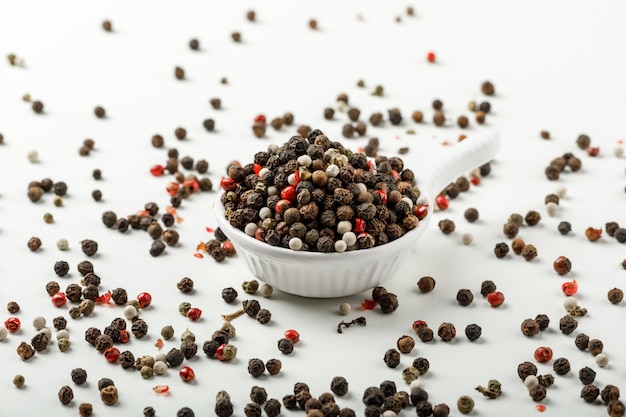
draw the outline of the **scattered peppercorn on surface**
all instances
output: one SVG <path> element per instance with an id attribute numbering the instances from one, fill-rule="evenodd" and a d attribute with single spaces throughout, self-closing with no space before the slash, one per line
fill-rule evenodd
<path id="1" fill-rule="evenodd" d="M 366 1 L 346 4 L 323 0 L 299 8 L 286 0 L 223 3 L 182 1 L 170 6 L 144 1 L 53 2 L 37 0 L 10 4 L 0 16 L 0 245 L 0 357 L 4 415 L 269 416 L 309 415 L 313 417 L 500 415 L 625 415 L 620 393 L 626 376 L 624 288 L 626 284 L 626 185 L 620 28 L 626 5 L 532 1 L 513 15 L 509 5 L 495 0 L 397 3 Z M 344 150 L 332 156 L 335 167 L 351 160 L 361 172 L 383 172 L 385 177 L 368 178 L 369 187 L 345 189 L 380 213 L 399 205 L 416 220 L 430 210 L 434 219 L 409 258 L 381 287 L 337 299 L 308 299 L 286 294 L 255 279 L 215 221 L 213 205 L 220 192 L 255 190 L 249 206 L 256 211 L 242 226 L 254 239 L 270 239 L 294 250 L 306 250 L 322 238 L 324 250 L 337 250 L 336 235 L 354 234 L 338 248 L 384 244 L 387 232 L 350 206 L 347 192 L 334 193 L 340 174 L 323 157 L 325 143 Z M 390 178 L 410 184 L 397 162 L 408 168 L 486 128 L 499 130 L 504 144 L 494 160 L 452 181 L 428 207 L 419 207 L 416 192 L 404 184 L 400 201 Z M 304 162 L 321 166 L 326 177 L 314 179 L 324 194 L 308 190 L 289 153 L 276 151 L 289 142 L 308 148 Z M 285 211 L 307 199 L 346 223 L 293 221 L 303 212 Z M 272 197 L 274 181 L 295 186 L 279 198 Z M 324 273 L 325 264 L 301 265 Z"/>

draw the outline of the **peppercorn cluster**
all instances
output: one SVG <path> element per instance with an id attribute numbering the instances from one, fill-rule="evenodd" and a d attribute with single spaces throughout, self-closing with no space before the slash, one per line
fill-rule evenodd
<path id="1" fill-rule="evenodd" d="M 224 191 L 220 199 L 225 208 L 225 215 L 232 226 L 271 245 L 298 250 L 329 252 L 371 248 L 397 239 L 418 225 L 420 219 L 414 213 L 419 193 L 412 170 L 405 168 L 402 159 L 378 157 L 374 166 L 363 153 L 353 153 L 338 142 L 333 142 L 319 130 L 314 130 L 306 137 L 294 136 L 280 147 L 256 153 L 253 163 L 244 166 L 234 165 L 228 166 L 228 176 L 221 184 Z"/>

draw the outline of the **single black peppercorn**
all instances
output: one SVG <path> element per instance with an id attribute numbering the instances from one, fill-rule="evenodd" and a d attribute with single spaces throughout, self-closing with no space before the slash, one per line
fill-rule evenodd
<path id="1" fill-rule="evenodd" d="M 497 258 L 504 258 L 507 254 L 509 250 L 509 245 L 505 242 L 500 242 L 495 245 L 494 249 L 494 253 Z"/>
<path id="2" fill-rule="evenodd" d="M 532 399 L 536 402 L 539 402 L 545 399 L 547 392 L 545 387 L 540 384 L 538 384 L 529 389 L 529 394 Z"/>
<path id="3" fill-rule="evenodd" d="M 87 372 L 82 368 L 74 368 L 71 372 L 71 378 L 72 380 L 75 384 L 80 385 L 84 384 L 87 380 Z"/>
<path id="4" fill-rule="evenodd" d="M 395 294 L 387 292 L 387 293 L 381 295 L 378 301 L 380 308 L 383 313 L 388 314 L 394 312 L 399 306 L 397 297 Z"/>
<path id="5" fill-rule="evenodd" d="M 81 249 L 85 255 L 89 256 L 93 256 L 97 253 L 98 249 L 98 243 L 94 241 L 89 239 L 84 239 L 86 240 L 81 241 Z"/>
<path id="6" fill-rule="evenodd" d="M 53 319 L 53 327 L 57 330 L 62 330 L 66 328 L 67 324 L 67 320 L 62 316 L 58 316 Z"/>
<path id="7" fill-rule="evenodd" d="M 565 235 L 569 233 L 571 230 L 571 225 L 570 223 L 566 221 L 563 221 L 558 224 L 557 229 L 561 235 Z"/>
<path id="8" fill-rule="evenodd" d="M 18 313 L 20 311 L 20 307 L 18 303 L 14 301 L 12 301 L 7 304 L 7 309 L 9 313 L 14 314 Z"/>
<path id="9" fill-rule="evenodd" d="M 578 323 L 574 318 L 569 315 L 565 315 L 560 319 L 559 324 L 559 328 L 563 334 L 568 335 L 572 333 L 577 327 Z"/>
<path id="10" fill-rule="evenodd" d="M 397 340 L 396 345 L 399 351 L 406 354 L 410 353 L 413 349 L 415 345 L 415 341 L 412 337 L 407 335 L 403 335 Z"/>
<path id="11" fill-rule="evenodd" d="M 607 405 L 607 412 L 610 417 L 623 417 L 626 412 L 626 407 L 622 401 L 618 400 L 611 400 Z"/>
<path id="12" fill-rule="evenodd" d="M 516 237 L 519 231 L 519 227 L 514 223 L 510 222 L 508 222 L 504 224 L 503 229 L 503 233 L 507 238 L 512 239 Z"/>
<path id="13" fill-rule="evenodd" d="M 264 363 L 261 359 L 257 358 L 252 358 L 248 360 L 248 365 L 247 369 L 249 374 L 256 378 L 264 374 L 265 370 L 265 365 Z"/>
<path id="14" fill-rule="evenodd" d="M 473 299 L 473 293 L 468 289 L 459 289 L 457 293 L 456 298 L 457 302 L 462 306 L 468 306 L 472 303 Z"/>
<path id="15" fill-rule="evenodd" d="M 363 404 L 367 406 L 374 405 L 379 407 L 383 405 L 385 397 L 384 393 L 381 388 L 373 386 L 366 388 L 363 394 L 362 399 Z"/>
<path id="16" fill-rule="evenodd" d="M 135 318 L 133 321 L 131 328 L 131 331 L 135 337 L 140 338 L 146 336 L 148 329 L 148 325 L 144 320 L 139 318 Z"/>
<path id="17" fill-rule="evenodd" d="M 183 363 L 184 357 L 184 356 L 180 350 L 176 348 L 172 348 L 166 355 L 166 359 L 167 363 L 170 367 L 176 367 Z"/>
<path id="18" fill-rule="evenodd" d="M 293 344 L 290 339 L 284 338 L 280 338 L 277 344 L 277 346 L 279 351 L 284 354 L 291 354 L 293 351 Z"/>
<path id="19" fill-rule="evenodd" d="M 34 252 L 38 250 L 41 246 L 42 245 L 42 241 L 37 237 L 33 237 L 31 238 L 30 238 L 27 244 L 27 245 L 30 250 Z"/>
<path id="20" fill-rule="evenodd" d="M 270 375 L 277 375 L 280 371 L 282 368 L 282 362 L 278 359 L 272 358 L 274 359 L 269 359 L 265 364 L 265 366 L 267 370 Z"/>
<path id="21" fill-rule="evenodd" d="M 482 333 L 482 329 L 479 325 L 475 324 L 470 324 L 466 326 L 465 330 L 465 334 L 468 339 L 469 340 L 473 342 L 479 339 Z"/>
<path id="22" fill-rule="evenodd" d="M 456 334 L 456 330 L 453 324 L 447 322 L 443 322 L 439 327 L 437 332 L 439 337 L 444 341 L 448 342 L 455 338 Z"/>
<path id="23" fill-rule="evenodd" d="M 427 401 L 429 397 L 428 392 L 423 389 L 418 387 L 414 389 L 411 389 L 410 396 L 410 403 L 414 405 L 416 405 L 421 402 L 423 401 Z"/>
<path id="24" fill-rule="evenodd" d="M 332 379 L 330 386 L 330 389 L 335 395 L 342 396 L 346 395 L 348 391 L 348 384 L 347 379 L 341 376 L 337 376 Z"/>
<path id="25" fill-rule="evenodd" d="M 607 405 L 610 401 L 614 401 L 619 400 L 620 395 L 620 391 L 618 387 L 614 385 L 608 384 L 600 391 L 600 395 L 602 400 Z"/>
<path id="26" fill-rule="evenodd" d="M 47 347 L 50 341 L 50 336 L 48 336 L 48 333 L 44 332 L 39 332 L 33 336 L 31 340 L 31 344 L 34 350 L 38 352 L 44 351 Z"/>
<path id="27" fill-rule="evenodd" d="M 395 349 L 388 349 L 385 353 L 385 354 L 383 359 L 386 365 L 391 368 L 396 368 L 400 363 L 401 355 L 400 357 L 400 352 Z"/>
<path id="28" fill-rule="evenodd" d="M 586 402 L 591 403 L 595 401 L 598 397 L 600 395 L 600 391 L 598 387 L 592 384 L 591 384 L 584 386 L 581 390 L 581 392 L 580 397 Z"/>
<path id="29" fill-rule="evenodd" d="M 441 232 L 446 235 L 451 233 L 454 232 L 455 228 L 455 224 L 452 220 L 448 219 L 444 219 L 439 221 L 438 226 Z"/>
<path id="30" fill-rule="evenodd" d="M 246 417 L 261 417 L 262 413 L 262 410 L 260 405 L 256 403 L 252 402 L 254 403 L 248 403 L 244 408 L 244 413 Z M 283 403 L 284 405 L 284 400 Z"/>
<path id="31" fill-rule="evenodd" d="M 592 369 L 588 367 L 585 367 L 580 369 L 578 375 L 579 379 L 584 385 L 588 385 L 593 383 L 595 379 L 596 375 L 596 372 Z"/>
<path id="32" fill-rule="evenodd" d="M 126 351 L 121 352 L 119 358 L 119 363 L 123 370 L 124 369 L 129 369 L 134 367 L 136 362 L 135 359 L 134 354 L 130 351 L 126 350 Z"/>
<path id="33" fill-rule="evenodd" d="M 185 293 L 189 293 L 193 291 L 194 287 L 194 282 L 191 278 L 187 277 L 183 277 L 177 284 L 177 287 L 181 292 Z"/>
<path id="34" fill-rule="evenodd" d="M 433 330 L 429 328 L 430 327 L 423 325 L 425 326 L 420 326 L 418 330 L 417 331 L 418 338 L 423 342 L 428 342 L 433 340 L 434 334 Z"/>
<path id="35" fill-rule="evenodd" d="M 603 352 L 603 343 L 601 340 L 594 338 L 595 339 L 590 339 L 588 345 L 588 349 L 591 354 L 595 356 Z"/>
<path id="36" fill-rule="evenodd" d="M 93 414 L 93 405 L 90 403 L 81 403 L 78 410 L 79 412 L 79 416 L 82 417 L 91 417 Z"/>
<path id="37" fill-rule="evenodd" d="M 149 252 L 151 256 L 156 257 L 161 255 L 164 251 L 166 246 L 164 242 L 161 240 L 154 240 L 151 245 Z"/>
<path id="38" fill-rule="evenodd" d="M 61 387 L 61 388 L 58 393 L 58 396 L 59 400 L 63 405 L 67 405 L 72 401 L 74 396 L 73 391 L 68 385 Z"/>
<path id="39" fill-rule="evenodd" d="M 55 262 L 54 267 L 55 274 L 60 277 L 66 276 L 69 271 L 69 266 L 68 262 L 62 260 L 60 261 Z"/>
<path id="40" fill-rule="evenodd" d="M 128 299 L 127 291 L 123 288 L 115 288 L 111 293 L 111 298 L 116 305 L 124 305 L 127 303 Z"/>
<path id="41" fill-rule="evenodd" d="M 154 417 L 156 416 L 156 412 L 154 408 L 150 406 L 146 407 L 143 410 L 144 417 Z"/>
<path id="42" fill-rule="evenodd" d="M 194 38 L 189 41 L 189 46 L 191 50 L 197 51 L 199 48 L 199 40 Z"/>
<path id="43" fill-rule="evenodd" d="M 176 414 L 176 417 L 195 417 L 195 414 L 191 408 L 187 407 L 183 407 L 179 409 Z"/>
<path id="44" fill-rule="evenodd" d="M 541 215 L 536 211 L 532 210 L 528 211 L 524 218 L 524 219 L 529 226 L 534 226 L 538 224 L 541 219 Z"/>
<path id="45" fill-rule="evenodd" d="M 528 376 L 533 375 L 537 375 L 537 367 L 531 362 L 525 361 L 518 365 L 517 371 L 520 378 L 523 382 Z"/>
<path id="46" fill-rule="evenodd" d="M 485 297 L 489 294 L 495 291 L 496 291 L 496 286 L 494 282 L 490 280 L 486 280 L 481 283 L 481 288 L 480 292 L 483 297 Z"/>
<path id="47" fill-rule="evenodd" d="M 553 364 L 553 371 L 558 375 L 564 375 L 568 373 L 571 369 L 570 363 L 568 359 L 564 358 L 556 358 Z"/>
<path id="48" fill-rule="evenodd" d="M 263 409 L 268 417 L 275 417 L 279 415 L 281 410 L 281 402 L 276 399 L 270 399 L 264 404 Z"/>
<path id="49" fill-rule="evenodd" d="M 590 338 L 585 334 L 584 333 L 580 333 L 576 336 L 575 340 L 575 344 L 578 349 L 582 350 L 586 350 L 588 347 L 589 342 Z"/>
<path id="50" fill-rule="evenodd" d="M 428 359 L 423 357 L 418 357 L 413 360 L 412 365 L 419 373 L 421 375 L 427 374 L 430 368 L 430 363 Z"/>

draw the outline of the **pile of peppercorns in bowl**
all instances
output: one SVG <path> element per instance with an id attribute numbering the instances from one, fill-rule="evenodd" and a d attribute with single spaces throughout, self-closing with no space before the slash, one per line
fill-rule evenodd
<path id="1" fill-rule="evenodd" d="M 424 231 L 432 216 L 432 189 L 441 188 L 470 164 L 479 165 L 489 160 L 497 150 L 500 136 L 493 134 L 461 142 L 442 157 L 426 162 L 419 176 L 406 166 L 401 158 L 379 156 L 374 160 L 368 159 L 365 154 L 353 152 L 316 129 L 305 138 L 296 134 L 281 146 L 273 146 L 254 155 L 254 161 L 244 166 L 232 164 L 227 168 L 228 176 L 220 181 L 222 192 L 215 203 L 215 214 L 220 229 L 233 243 L 255 277 L 282 291 L 306 297 L 329 298 L 355 294 L 377 286 L 392 276 Z"/>

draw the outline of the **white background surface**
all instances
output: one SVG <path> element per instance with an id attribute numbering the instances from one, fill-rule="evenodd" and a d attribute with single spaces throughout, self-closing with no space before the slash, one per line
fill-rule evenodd
<path id="1" fill-rule="evenodd" d="M 14 53 L 25 61 L 24 69 L 0 63 L 0 131 L 5 137 L 0 149 L 0 304 L 18 301 L 23 329 L 0 344 L 2 415 L 76 415 L 79 402 L 93 402 L 96 415 L 141 415 L 142 408 L 151 404 L 160 416 L 173 416 L 180 407 L 189 406 L 199 415 L 213 415 L 214 394 L 223 389 L 231 393 L 236 415 L 241 417 L 252 385 L 264 386 L 270 397 L 281 399 L 298 380 L 309 384 L 314 396 L 329 390 L 330 379 L 339 374 L 349 379 L 350 393 L 336 402 L 362 413 L 363 389 L 389 379 L 407 391 L 400 372 L 420 355 L 431 360 L 431 372 L 422 378 L 433 405 L 446 402 L 457 416 L 455 404 L 459 395 L 471 395 L 477 403 L 473 416 L 536 415 L 535 406 L 515 372 L 519 363 L 530 359 L 536 346 L 551 346 L 556 357 L 568 357 L 573 369 L 548 390 L 545 415 L 606 415 L 605 406 L 585 404 L 579 397 L 578 369 L 588 365 L 598 371 L 596 385 L 622 385 L 626 378 L 623 327 L 626 304 L 612 305 L 605 299 L 608 289 L 623 286 L 626 273 L 618 264 L 626 257 L 626 247 L 606 235 L 593 244 L 584 237 L 584 229 L 615 221 L 624 225 L 624 161 L 612 153 L 622 138 L 625 103 L 622 17 L 626 11 L 623 2 L 527 2 L 520 6 L 498 1 L 401 3 L 320 1 L 296 5 L 292 2 L 59 2 L 5 2 L 0 9 L 0 53 Z M 143 232 L 118 233 L 103 226 L 99 218 L 104 210 L 130 215 L 152 200 L 163 209 L 169 203 L 165 187 L 172 177 L 152 178 L 148 168 L 166 160 L 166 149 L 176 146 L 181 155 L 210 161 L 209 176 L 216 186 L 230 160 L 250 161 L 255 152 L 288 139 L 299 124 L 307 124 L 357 150 L 370 137 L 379 137 L 383 154 L 391 155 L 408 145 L 407 165 L 423 156 L 446 150 L 442 143 L 487 127 L 501 131 L 504 145 L 483 183 L 451 201 L 449 210 L 438 213 L 408 262 L 384 286 L 399 296 L 400 308 L 392 315 L 358 309 L 368 292 L 339 300 L 309 300 L 277 292 L 272 299 L 255 298 L 273 313 L 271 325 L 263 326 L 245 317 L 236 319 L 238 358 L 230 364 L 208 359 L 201 353 L 187 364 L 196 370 L 197 382 L 185 385 L 172 368 L 166 376 L 143 381 L 139 374 L 107 363 L 82 337 L 89 326 L 104 328 L 123 309 L 98 307 L 93 316 L 73 321 L 65 308 L 53 308 L 43 286 L 55 278 L 62 286 L 81 280 L 75 266 L 84 258 L 78 242 L 89 237 L 101 247 L 92 261 L 105 289 L 125 287 L 131 296 L 145 290 L 153 295 L 153 306 L 141 314 L 150 326 L 147 338 L 124 345 L 137 356 L 157 353 L 154 344 L 163 326 L 172 323 L 178 336 L 189 326 L 200 344 L 222 325 L 220 315 L 236 308 L 221 301 L 221 289 L 252 278 L 239 258 L 222 263 L 192 257 L 197 244 L 212 237 L 204 228 L 215 226 L 211 206 L 217 192 L 194 195 L 179 208 L 181 244 L 158 258 L 149 257 L 150 238 Z M 348 116 L 338 112 L 333 121 L 323 120 L 322 111 L 344 91 L 366 120 L 372 112 L 399 107 L 405 119 L 402 126 L 369 127 L 366 137 L 347 140 L 340 135 Z M 33 337 L 32 318 L 42 315 L 51 323 L 58 314 L 68 317 L 73 349 L 62 354 L 55 345 L 25 363 L 14 353 L 18 344 Z M 454 322 L 459 334 L 454 342 L 419 343 L 395 370 L 386 367 L 381 358 L 400 336 L 412 333 L 411 322 L 423 318 L 435 330 L 442 321 Z M 520 237 L 538 248 L 539 256 L 530 263 L 513 254 L 497 260 L 491 251 L 496 242 L 507 241 L 500 230 L 511 212 L 541 211 L 541 224 L 520 229 Z M 560 284 L 573 277 L 580 283 L 579 302 L 590 311 L 572 335 L 561 335 L 557 323 L 565 313 Z M 471 100 L 486 100 L 479 90 L 483 80 L 491 80 L 497 89 L 485 127 L 472 126 L 464 133 L 452 123 Z M 27 183 L 47 177 L 69 184 L 63 208 L 54 207 L 50 193 L 35 205 L 26 196 Z M 550 183 L 542 172 L 551 159 L 571 151 L 583 161 L 583 169 Z M 262 112 L 270 120 L 288 111 L 295 113 L 295 125 L 256 139 L 251 132 L 252 118 Z M 611 365 L 599 369 L 588 352 L 578 351 L 573 341 L 579 331 L 603 340 Z M 245 371 L 248 358 L 282 359 L 283 372 L 255 380 Z M 112 410 L 98 400 L 97 380 L 112 377 L 120 391 L 120 403 Z M 550 329 L 532 339 L 518 331 L 522 321 L 543 312 L 551 318 Z M 502 307 L 492 309 L 479 294 L 481 281 L 491 278 L 507 298 Z M 283 356 L 275 343 L 289 327 L 299 330 L 302 339 L 291 356 Z M 542 201 L 559 186 L 568 187 L 558 217 L 548 218 Z M 489 401 L 473 389 L 495 378 L 503 384 L 503 397 Z M 203 319 L 193 324 L 176 312 L 183 300 L 203 309 Z M 441 99 L 450 122 L 445 128 L 432 125 L 431 101 Z M 593 159 L 575 146 L 578 134 L 588 133 L 601 154 Z M 563 279 L 552 270 L 552 261 L 563 254 L 573 262 L 573 272 Z M 335 332 L 339 320 L 366 316 L 367 327 Z M 433 294 L 419 294 L 415 282 L 426 274 L 438 281 Z M 481 324 L 484 337 L 472 344 L 462 334 L 467 323 Z M 463 309 L 454 300 L 459 288 L 472 289 L 475 303 Z M 75 388 L 71 406 L 61 406 L 55 394 L 65 384 Z M 88 385 L 75 387 L 69 375 L 76 366 L 88 370 Z M 174 286 L 185 275 L 195 279 L 196 292 L 182 295 Z M 45 104 L 45 114 L 37 116 L 21 98 L 27 93 Z M 52 266 L 60 259 L 71 263 L 70 277 L 56 278 Z M 457 230 L 447 237 L 436 229 L 437 220 L 454 219 Z M 95 139 L 95 151 L 88 157 L 79 157 L 78 149 L 87 137 Z M 481 220 L 471 225 L 462 218 L 465 208 L 477 207 Z M 44 249 L 33 254 L 25 246 L 31 236 L 40 236 Z M 573 232 L 564 238 L 555 228 L 562 219 L 572 222 Z M 165 149 L 153 149 L 149 140 L 157 132 L 165 137 Z M 416 125 L 409 117 L 416 108 L 424 111 L 427 123 Z M 159 383 L 171 386 L 170 396 L 158 396 L 150 389 Z M 17 391 L 10 381 L 18 373 L 26 376 L 26 387 Z M 354 307 L 348 318 L 337 314 L 339 303 L 348 302 Z M 216 131 L 208 134 L 201 125 L 207 116 L 216 120 Z M 108 111 L 106 120 L 95 119 L 92 109 L 100 104 Z M 70 251 L 61 253 L 54 245 L 59 238 L 69 239 Z M 460 243 L 461 233 L 473 233 L 475 242 L 467 248 Z M 188 138 L 178 142 L 173 133 L 178 126 L 187 128 Z M 173 75 L 175 65 L 185 68 L 187 79 L 179 82 Z M 40 163 L 30 164 L 25 156 L 32 149 L 39 151 Z M 113 21 L 114 33 L 105 33 L 100 26 L 104 18 Z M 93 202 L 90 192 L 97 188 L 103 191 L 103 202 Z M 186 44 L 194 37 L 200 41 L 201 51 L 191 51 Z M 220 97 L 224 109 L 215 111 L 207 100 Z M 54 214 L 55 224 L 45 224 L 41 218 L 46 211 Z M 378 84 L 385 86 L 384 98 L 370 95 Z M 94 168 L 102 169 L 103 179 L 97 182 L 90 176 Z M 243 43 L 233 43 L 229 34 L 240 30 Z M 319 31 L 307 28 L 309 18 L 318 18 Z M 427 51 L 437 52 L 437 64 L 426 62 Z M 244 18 L 250 8 L 258 14 L 254 24 Z M 538 365 L 540 374 L 551 372 L 552 362 Z M 553 139 L 541 140 L 539 130 L 549 130 Z M 408 5 L 415 7 L 415 17 L 405 15 Z M 355 87 L 359 79 L 365 80 L 365 89 Z M 162 351 L 179 345 L 170 340 Z"/>

